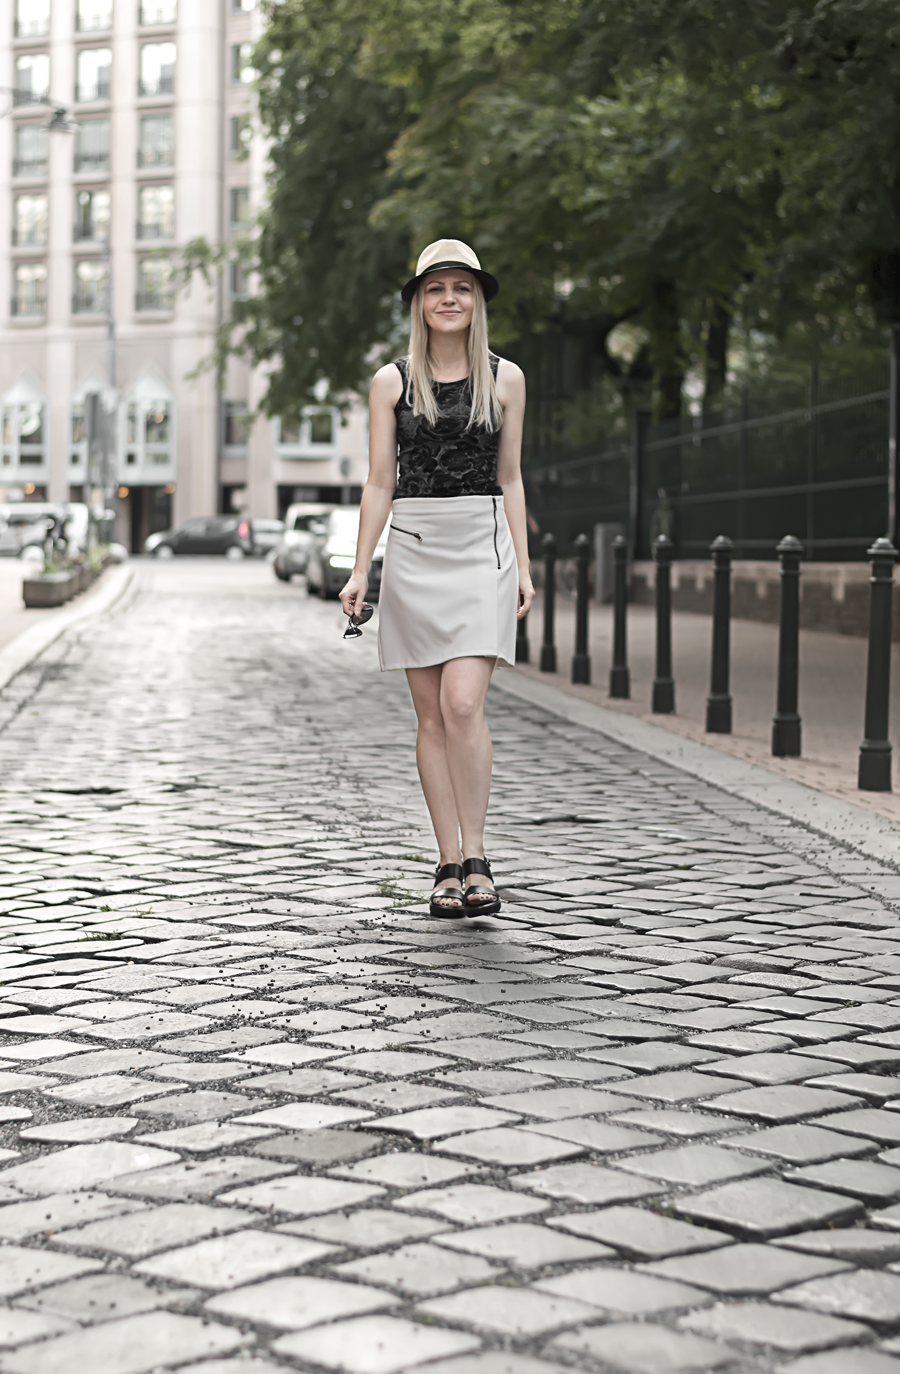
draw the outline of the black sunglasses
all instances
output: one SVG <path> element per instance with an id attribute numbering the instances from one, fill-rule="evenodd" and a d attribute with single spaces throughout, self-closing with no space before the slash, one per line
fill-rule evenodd
<path id="1" fill-rule="evenodd" d="M 373 606 L 365 602 L 359 615 L 350 615 L 348 623 L 343 635 L 344 639 L 363 636 L 360 626 L 367 623 L 372 617 L 374 610 Z"/>

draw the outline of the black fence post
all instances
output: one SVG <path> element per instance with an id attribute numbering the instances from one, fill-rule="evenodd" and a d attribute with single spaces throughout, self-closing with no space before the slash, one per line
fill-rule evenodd
<path id="1" fill-rule="evenodd" d="M 527 615 L 516 622 L 517 626 L 515 652 L 515 663 L 529 663 L 530 655 L 529 643 L 527 633 Z"/>
<path id="2" fill-rule="evenodd" d="M 674 551 L 672 542 L 666 535 L 659 535 L 654 543 L 653 552 L 656 568 L 656 673 L 652 690 L 652 712 L 662 714 L 675 713 L 675 693 L 672 672 L 671 641 L 671 567 Z"/>
<path id="3" fill-rule="evenodd" d="M 710 547 L 714 560 L 714 597 L 710 688 L 706 706 L 706 732 L 727 734 L 732 732 L 732 698 L 730 694 L 730 637 L 732 540 L 725 536 L 718 536 Z"/>
<path id="4" fill-rule="evenodd" d="M 776 757 L 799 757 L 801 753 L 801 718 L 798 711 L 799 645 L 799 597 L 800 563 L 805 548 L 795 536 L 785 536 L 776 547 L 781 563 L 781 595 L 776 713 L 772 725 L 772 755 Z"/>
<path id="5" fill-rule="evenodd" d="M 555 643 L 555 598 L 556 584 L 555 571 L 557 551 L 555 537 L 550 533 L 546 533 L 542 540 L 544 569 L 543 634 L 540 663 L 540 671 L 553 673 L 557 672 L 557 655 Z"/>
<path id="6" fill-rule="evenodd" d="M 613 542 L 614 576 L 614 627 L 612 664 L 610 674 L 609 694 L 611 698 L 628 699 L 630 695 L 630 675 L 627 663 L 627 569 L 628 541 L 620 535 Z"/>
<path id="7" fill-rule="evenodd" d="M 575 547 L 577 564 L 575 652 L 572 660 L 571 679 L 574 684 L 589 684 L 591 679 L 590 660 L 588 649 L 589 581 L 589 566 L 591 550 L 591 542 L 587 535 L 581 534 L 575 539 Z"/>
<path id="8" fill-rule="evenodd" d="M 888 538 L 879 538 L 868 551 L 872 564 L 869 636 L 865 714 L 865 738 L 860 747 L 858 785 L 860 790 L 884 792 L 891 790 L 891 745 L 888 738 L 892 621 L 893 568 L 898 552 Z"/>

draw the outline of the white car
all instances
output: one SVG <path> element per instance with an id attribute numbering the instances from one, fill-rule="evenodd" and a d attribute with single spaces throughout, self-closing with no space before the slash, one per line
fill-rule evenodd
<path id="1" fill-rule="evenodd" d="M 307 567 L 307 590 L 309 594 L 317 594 L 324 599 L 336 597 L 347 580 L 354 564 L 360 517 L 360 507 L 341 506 L 334 509 L 322 534 L 316 538 Z M 382 533 L 370 562 L 368 596 L 377 598 L 380 588 L 382 567 L 389 528 L 389 523 Z"/>
<path id="2" fill-rule="evenodd" d="M 285 515 L 284 532 L 276 550 L 273 565 L 276 576 L 283 581 L 289 581 L 293 575 L 304 573 L 317 536 L 323 533 L 329 516 L 336 508 L 333 504 L 317 503 L 297 503 L 290 506 Z"/>

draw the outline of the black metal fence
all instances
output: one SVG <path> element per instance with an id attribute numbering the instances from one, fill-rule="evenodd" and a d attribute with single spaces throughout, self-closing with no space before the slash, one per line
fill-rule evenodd
<path id="1" fill-rule="evenodd" d="M 745 388 L 737 399 L 714 413 L 651 425 L 646 411 L 636 414 L 631 441 L 598 451 L 559 453 L 525 467 L 529 506 L 543 532 L 552 532 L 565 552 L 578 535 L 600 522 L 621 523 L 628 531 L 636 558 L 650 558 L 653 539 L 662 532 L 672 538 L 676 558 L 706 557 L 712 539 L 725 534 L 733 540 L 737 558 L 774 558 L 777 542 L 789 530 L 805 542 L 808 558 L 824 561 L 863 560 L 873 539 L 889 530 L 889 366 L 863 373 L 821 381 L 814 369 L 807 385 L 753 397 Z"/>

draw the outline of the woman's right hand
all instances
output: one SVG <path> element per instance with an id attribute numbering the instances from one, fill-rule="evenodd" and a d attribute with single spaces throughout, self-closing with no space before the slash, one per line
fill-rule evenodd
<path id="1" fill-rule="evenodd" d="M 353 572 L 339 595 L 343 610 L 347 616 L 360 615 L 365 601 L 368 584 L 368 578 L 366 574 Z"/>

